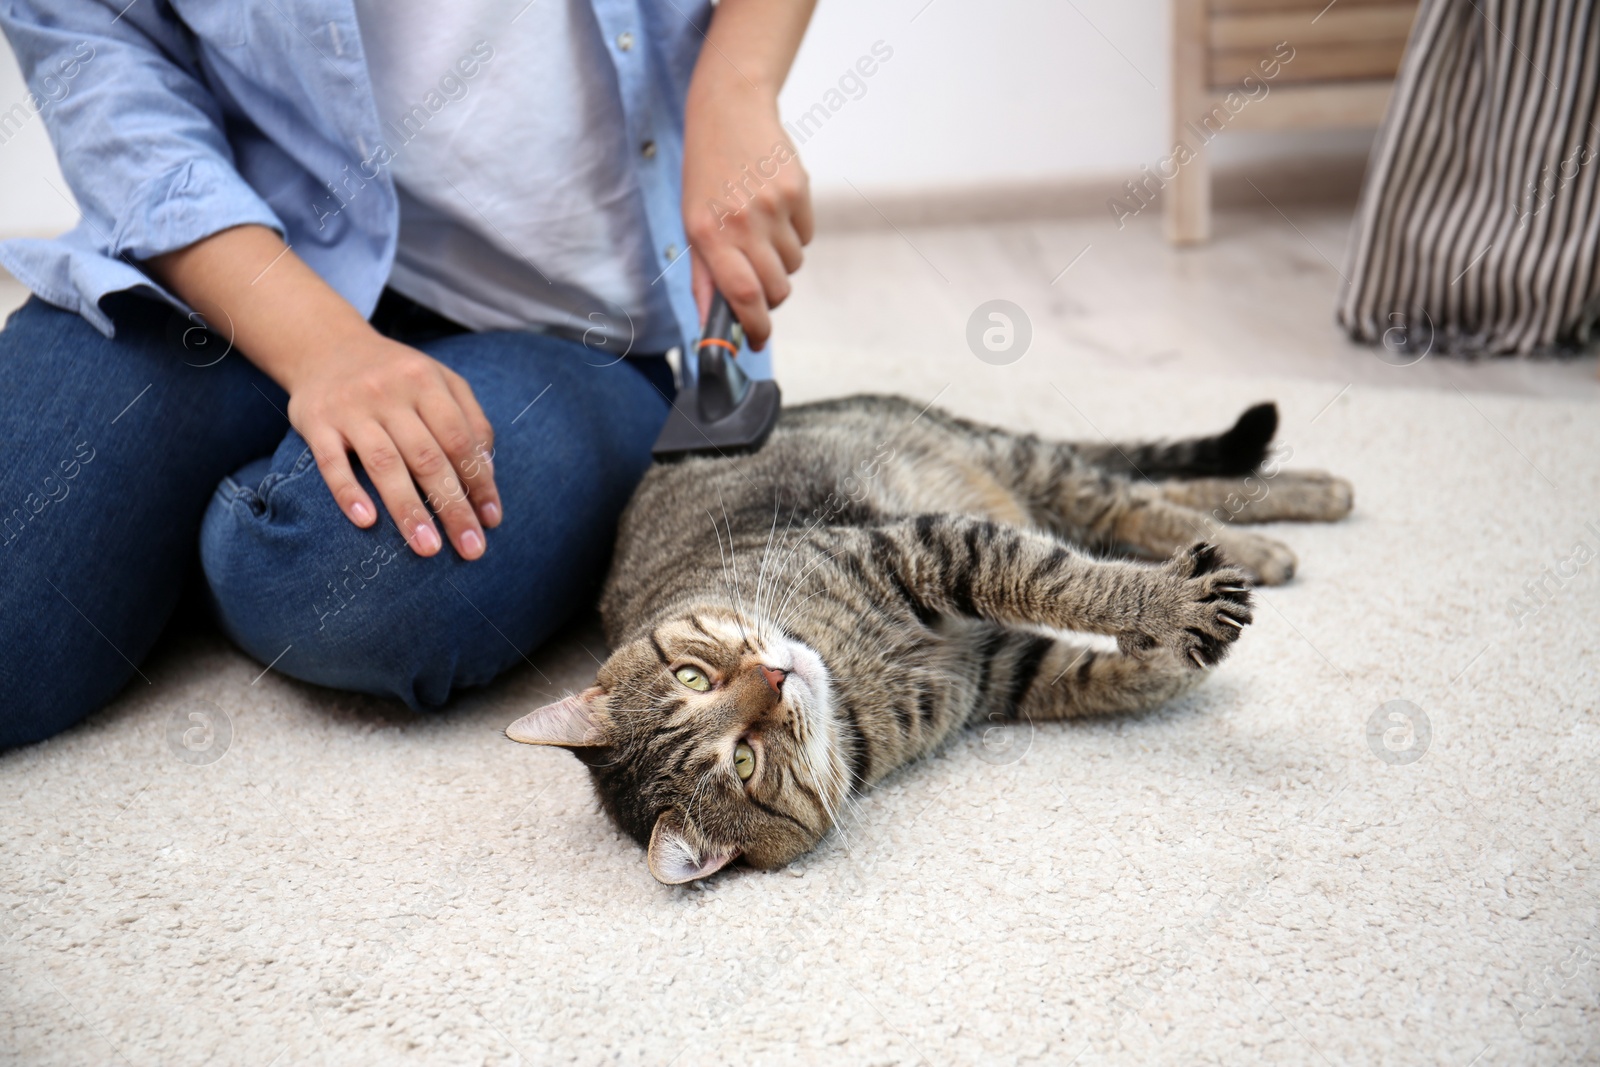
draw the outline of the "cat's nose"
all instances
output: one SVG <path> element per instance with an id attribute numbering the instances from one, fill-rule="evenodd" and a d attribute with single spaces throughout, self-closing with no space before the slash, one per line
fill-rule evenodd
<path id="1" fill-rule="evenodd" d="M 781 695 L 782 686 L 788 672 L 784 670 L 761 665 L 759 668 L 766 681 L 775 693 Z"/>

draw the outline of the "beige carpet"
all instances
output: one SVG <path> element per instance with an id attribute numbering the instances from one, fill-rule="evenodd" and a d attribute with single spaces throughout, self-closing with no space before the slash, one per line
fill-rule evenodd
<path id="1" fill-rule="evenodd" d="M 1296 465 L 1329 467 L 1355 481 L 1357 512 L 1342 526 L 1281 529 L 1303 563 L 1296 583 L 1270 592 L 1233 657 L 1187 700 L 1143 719 L 1045 728 L 1003 739 L 969 737 L 867 797 L 849 830 L 785 873 L 735 871 L 700 888 L 666 889 L 599 814 L 576 759 L 507 742 L 499 730 L 537 699 L 587 681 L 600 638 L 583 627 L 499 684 L 432 719 L 284 680 L 209 637 L 169 644 L 117 705 L 57 740 L 0 758 L 0 1059 L 29 1063 L 672 1063 L 1574 1063 L 1600 1059 L 1600 652 L 1600 560 L 1568 564 L 1544 606 L 1516 621 L 1509 603 L 1583 541 L 1600 553 L 1600 424 L 1594 404 L 1264 379 L 1145 377 L 1094 370 L 1043 343 L 1012 367 L 988 367 L 963 350 L 958 321 L 944 350 L 861 355 L 801 344 L 785 351 L 785 384 L 796 399 L 851 388 L 897 389 L 968 414 L 1070 436 L 1176 433 L 1224 426 L 1247 401 L 1276 396 Z M 210 764 L 180 761 L 191 710 L 212 717 Z M 1417 730 L 1387 718 L 1389 701 L 1410 701 Z"/>

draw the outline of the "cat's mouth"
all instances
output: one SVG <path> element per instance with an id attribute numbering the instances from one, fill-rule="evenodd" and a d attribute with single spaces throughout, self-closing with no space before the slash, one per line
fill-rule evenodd
<path id="1" fill-rule="evenodd" d="M 829 785 L 837 775 L 833 757 L 834 742 L 832 718 L 830 714 L 831 696 L 830 673 L 820 655 L 806 644 L 785 635 L 773 639 L 765 651 L 767 664 L 787 672 L 782 699 L 789 712 L 793 737 L 798 746 L 799 765 L 802 773 L 820 793 L 831 798 L 833 791 Z"/>
<path id="2" fill-rule="evenodd" d="M 765 664 L 788 673 L 783 694 L 785 702 L 801 716 L 825 711 L 829 687 L 828 671 L 820 656 L 803 643 L 787 637 L 780 637 L 773 644 L 769 652 L 762 657 Z"/>

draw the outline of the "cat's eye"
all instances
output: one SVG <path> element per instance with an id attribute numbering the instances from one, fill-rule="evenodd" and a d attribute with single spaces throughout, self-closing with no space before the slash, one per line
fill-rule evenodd
<path id="1" fill-rule="evenodd" d="M 743 781 L 748 781 L 755 771 L 755 755 L 750 745 L 742 742 L 736 745 L 734 752 L 734 766 L 739 778 Z"/>
<path id="2" fill-rule="evenodd" d="M 701 692 L 708 691 L 711 687 L 709 679 L 701 670 L 690 665 L 686 665 L 676 669 L 674 673 L 678 681 L 689 688 Z"/>

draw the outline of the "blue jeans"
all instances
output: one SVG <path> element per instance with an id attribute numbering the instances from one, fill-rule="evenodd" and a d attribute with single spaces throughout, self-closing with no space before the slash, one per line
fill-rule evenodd
<path id="1" fill-rule="evenodd" d="M 118 335 L 110 341 L 77 316 L 31 298 L 0 334 L 0 748 L 47 738 L 105 705 L 126 683 L 147 684 L 139 667 L 172 615 L 186 577 L 200 566 L 221 628 L 262 665 L 312 683 L 398 698 L 414 708 L 439 707 L 457 690 L 486 683 L 525 657 L 595 593 L 610 555 L 617 517 L 650 462 L 650 447 L 670 407 L 671 372 L 661 356 L 616 360 L 574 342 L 527 332 L 466 333 L 389 296 L 381 329 L 452 367 L 469 382 L 496 431 L 495 474 L 505 513 L 482 558 L 466 563 L 449 546 L 429 560 L 413 555 L 387 514 L 369 530 L 358 529 L 339 512 L 304 442 L 287 424 L 285 393 L 235 352 L 164 305 L 125 295 L 108 299 Z"/>

